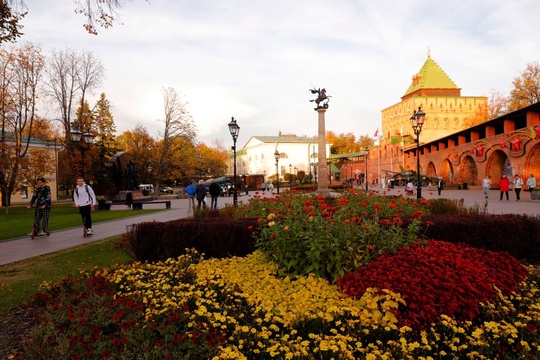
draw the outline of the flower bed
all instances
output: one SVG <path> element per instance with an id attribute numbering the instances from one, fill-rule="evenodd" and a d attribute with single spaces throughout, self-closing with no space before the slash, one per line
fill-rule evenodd
<path id="1" fill-rule="evenodd" d="M 445 242 L 421 239 L 415 227 L 401 227 L 402 214 L 420 222 L 422 214 L 429 213 L 429 204 L 398 198 L 382 198 L 349 193 L 337 200 L 293 195 L 270 201 L 257 198 L 238 212 L 237 217 L 260 217 L 259 250 L 248 256 L 205 260 L 196 252 L 157 263 L 136 263 L 111 269 L 99 269 L 76 278 L 67 278 L 57 284 L 45 284 L 32 302 L 38 310 L 40 322 L 20 358 L 33 358 L 264 359 L 507 359 L 540 358 L 540 311 L 539 270 L 522 264 L 508 255 Z M 294 258 L 289 252 L 304 261 L 307 256 L 325 266 L 318 276 L 305 272 L 302 266 L 283 266 Z M 352 237 L 350 247 L 336 246 Z M 306 233 L 311 240 L 311 248 L 308 241 L 299 241 Z M 272 254 L 280 247 L 287 247 L 278 256 Z M 335 261 L 346 261 L 348 266 L 339 267 Z M 335 271 L 343 271 L 343 276 L 335 276 Z"/>

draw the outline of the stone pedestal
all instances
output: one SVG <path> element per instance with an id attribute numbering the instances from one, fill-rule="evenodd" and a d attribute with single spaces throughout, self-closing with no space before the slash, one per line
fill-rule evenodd
<path id="1" fill-rule="evenodd" d="M 318 113 L 318 180 L 317 193 L 320 195 L 327 196 L 329 195 L 328 182 L 328 169 L 326 151 L 326 145 L 325 122 L 325 116 L 326 108 L 319 107 L 315 109 Z"/>

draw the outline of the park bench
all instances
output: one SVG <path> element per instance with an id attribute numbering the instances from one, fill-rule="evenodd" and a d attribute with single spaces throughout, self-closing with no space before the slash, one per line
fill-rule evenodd
<path id="1" fill-rule="evenodd" d="M 135 210 L 142 210 L 143 208 L 143 204 L 165 204 L 167 210 L 171 208 L 171 201 L 169 200 L 165 200 L 167 201 L 134 201 L 132 204 L 132 209 Z"/>

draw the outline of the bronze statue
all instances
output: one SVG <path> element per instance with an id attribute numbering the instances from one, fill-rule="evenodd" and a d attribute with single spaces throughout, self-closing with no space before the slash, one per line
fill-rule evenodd
<path id="1" fill-rule="evenodd" d="M 323 87 L 323 89 L 316 89 L 314 88 L 309 90 L 313 94 L 317 94 L 317 98 L 309 101 L 311 102 L 315 102 L 318 106 L 314 109 L 316 110 L 320 108 L 328 108 L 328 104 L 330 96 L 326 96 L 326 91 Z M 322 106 L 321 102 L 323 102 Z"/>

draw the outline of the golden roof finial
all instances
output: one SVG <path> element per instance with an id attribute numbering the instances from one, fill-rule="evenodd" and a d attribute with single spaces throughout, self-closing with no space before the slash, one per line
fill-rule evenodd
<path id="1" fill-rule="evenodd" d="M 428 49 L 427 54 L 428 58 L 430 58 L 431 50 L 430 51 L 430 46 L 428 46 Z"/>

